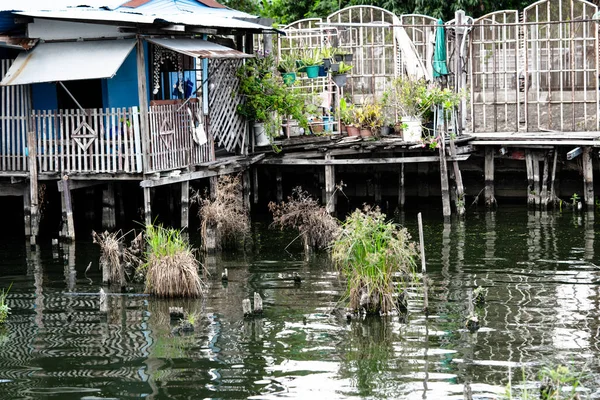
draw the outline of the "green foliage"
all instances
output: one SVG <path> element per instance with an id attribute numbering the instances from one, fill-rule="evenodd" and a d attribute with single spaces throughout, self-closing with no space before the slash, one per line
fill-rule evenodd
<path id="1" fill-rule="evenodd" d="M 366 206 L 361 210 L 357 209 L 347 218 L 338 237 L 332 245 L 332 260 L 347 281 L 346 297 L 349 301 L 351 308 L 357 311 L 364 307 L 368 313 L 389 312 L 397 307 L 394 301 L 393 295 L 403 289 L 411 282 L 416 281 L 415 268 L 415 260 L 418 256 L 415 243 L 411 241 L 407 230 L 392 222 L 385 220 L 385 215 L 381 213 L 379 209 Z M 394 282 L 394 276 L 399 276 L 401 283 Z"/>
<path id="2" fill-rule="evenodd" d="M 158 257 L 173 256 L 179 253 L 191 251 L 191 245 L 181 237 L 181 231 L 173 228 L 165 228 L 161 225 L 147 225 L 146 227 L 145 236 L 148 247 L 147 254 L 149 259 L 150 255 Z"/>
<path id="3" fill-rule="evenodd" d="M 375 130 L 381 127 L 383 123 L 382 116 L 382 109 L 380 104 L 374 102 L 370 102 L 372 103 L 367 103 L 359 107 L 355 107 L 355 116 L 357 124 L 363 129 L 370 129 Z"/>
<path id="4" fill-rule="evenodd" d="M 342 123 L 346 125 L 351 125 L 355 121 L 354 116 L 354 105 L 347 102 L 345 98 L 341 98 L 339 104 L 339 116 Z"/>
<path id="5" fill-rule="evenodd" d="M 296 60 L 297 58 L 295 54 L 289 53 L 291 54 L 283 54 L 279 62 L 278 66 L 278 70 L 283 73 L 296 72 L 297 72 Z"/>
<path id="6" fill-rule="evenodd" d="M 12 282 L 7 289 L 1 289 L 0 292 L 0 324 L 3 324 L 6 320 L 9 314 L 11 309 L 8 305 L 6 300 L 9 292 L 12 286 Z"/>
<path id="7" fill-rule="evenodd" d="M 394 112 L 398 120 L 404 117 L 420 117 L 430 110 L 431 106 L 431 100 L 428 94 L 428 89 L 427 82 L 423 79 L 416 80 L 399 77 L 393 81 L 389 88 L 383 93 L 382 102 L 385 108 L 390 108 Z"/>
<path id="8" fill-rule="evenodd" d="M 581 372 L 578 373 L 566 366 L 560 365 L 554 368 L 548 367 L 544 367 L 540 372 L 540 379 L 542 382 L 540 389 L 540 399 L 545 400 L 574 400 L 579 398 L 576 392 L 577 388 L 581 385 L 581 380 L 583 376 Z"/>
<path id="9" fill-rule="evenodd" d="M 580 201 L 580 197 L 577 193 L 573 193 L 573 194 L 570 199 L 573 207 L 575 208 L 576 207 L 578 202 Z"/>
<path id="10" fill-rule="evenodd" d="M 200 314 L 196 312 L 187 312 L 184 319 L 180 320 L 181 325 L 182 324 L 188 324 L 194 327 L 200 318 Z"/>
<path id="11" fill-rule="evenodd" d="M 334 74 L 345 74 L 349 72 L 353 67 L 352 65 L 347 64 L 343 62 L 339 62 L 339 68 L 337 72 L 331 72 Z"/>
<path id="12" fill-rule="evenodd" d="M 286 85 L 281 77 L 275 70 L 274 60 L 269 54 L 248 60 L 237 72 L 237 76 L 240 80 L 240 92 L 244 97 L 244 101 L 236 107 L 239 114 L 250 120 L 258 122 L 265 122 L 266 134 L 271 137 L 277 136 L 281 123 L 269 123 L 280 119 L 281 116 L 288 116 L 298 121 L 300 126 L 307 128 L 307 120 L 304 114 L 304 98 L 299 91 Z"/>
<path id="13" fill-rule="evenodd" d="M 317 66 L 322 64 L 323 62 L 323 55 L 321 54 L 321 50 L 317 48 L 310 50 L 306 50 L 302 53 L 301 60 L 304 66 Z"/>

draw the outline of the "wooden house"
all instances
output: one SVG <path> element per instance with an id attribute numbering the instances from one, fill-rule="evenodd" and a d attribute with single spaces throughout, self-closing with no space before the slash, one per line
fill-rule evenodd
<path id="1" fill-rule="evenodd" d="M 215 161 L 215 143 L 233 154 L 247 152 L 246 124 L 235 112 L 237 104 L 235 71 L 244 58 L 252 57 L 252 35 L 272 30 L 250 15 L 227 8 L 213 0 L 89 0 L 69 1 L 52 5 L 40 0 L 32 0 L 0 7 L 0 195 L 24 196 L 26 233 L 36 237 L 38 228 L 38 181 L 57 182 L 61 192 L 66 237 L 73 239 L 75 235 L 70 190 L 95 184 L 124 180 L 143 181 L 146 221 L 150 221 L 150 188 L 165 183 L 182 182 L 182 202 L 187 202 L 189 177 L 215 176 L 216 172 L 205 168 Z"/>

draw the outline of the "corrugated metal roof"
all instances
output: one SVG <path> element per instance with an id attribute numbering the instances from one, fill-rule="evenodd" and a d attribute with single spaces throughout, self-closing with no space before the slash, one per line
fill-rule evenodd
<path id="1" fill-rule="evenodd" d="M 183 38 L 172 39 L 166 38 L 147 38 L 146 40 L 152 43 L 183 54 L 196 58 L 209 58 L 213 59 L 220 58 L 251 58 L 254 56 L 214 43 L 199 39 Z"/>
<path id="2" fill-rule="evenodd" d="M 20 53 L 0 84 L 2 86 L 48 82 L 106 78 L 113 77 L 135 45 L 135 40 L 105 40 L 103 41 L 86 41 L 70 42 L 40 43 L 33 50 Z"/>
<path id="3" fill-rule="evenodd" d="M 158 16 L 128 12 L 123 12 L 93 9 L 77 8 L 71 9 L 48 11 L 30 11 L 16 12 L 16 14 L 33 17 L 80 21 L 116 22 L 138 24 L 152 24 L 158 21 L 174 24 L 185 24 L 183 25 L 217 28 L 260 30 L 271 30 L 272 28 L 254 23 L 233 18 L 227 18 L 219 14 L 222 9 L 212 9 L 206 8 L 204 13 L 163 14 Z"/>

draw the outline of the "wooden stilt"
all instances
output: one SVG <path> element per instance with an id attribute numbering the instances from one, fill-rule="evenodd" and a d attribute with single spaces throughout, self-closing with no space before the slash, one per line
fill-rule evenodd
<path id="1" fill-rule="evenodd" d="M 114 183 L 108 183 L 103 190 L 102 195 L 102 225 L 103 229 L 114 230 L 116 226 L 115 198 Z"/>
<path id="2" fill-rule="evenodd" d="M 145 225 L 151 225 L 152 223 L 152 217 L 151 196 L 151 189 L 149 188 L 143 188 L 144 202 L 144 213 Z"/>
<path id="3" fill-rule="evenodd" d="M 75 231 L 73 213 L 72 201 L 70 185 L 69 177 L 66 174 L 62 179 L 62 193 L 64 201 L 64 206 L 65 208 L 63 216 L 63 223 L 66 223 L 66 227 L 67 227 L 65 239 L 71 241 L 75 241 Z"/>
<path id="4" fill-rule="evenodd" d="M 282 173 L 280 169 L 277 169 L 276 174 L 276 199 L 277 203 L 281 203 L 283 200 L 283 196 L 282 177 Z"/>
<path id="5" fill-rule="evenodd" d="M 216 199 L 217 193 L 218 181 L 218 177 L 210 177 L 209 180 L 209 193 L 210 199 L 214 201 Z"/>
<path id="6" fill-rule="evenodd" d="M 553 163 L 551 179 L 550 192 L 550 200 L 553 204 L 555 206 L 558 202 L 557 188 L 555 180 L 556 180 L 557 160 L 557 156 L 558 152 L 556 146 L 553 151 Z"/>
<path id="7" fill-rule="evenodd" d="M 440 165 L 441 192 L 442 197 L 443 215 L 445 217 L 451 217 L 450 195 L 449 190 L 448 176 L 448 172 L 445 154 L 445 147 L 443 139 L 439 147 Z"/>
<path id="8" fill-rule="evenodd" d="M 533 174 L 533 183 L 534 197 L 536 208 L 540 207 L 541 190 L 540 177 L 540 169 L 539 162 L 540 164 L 539 154 L 535 152 L 532 152 Z"/>
<path id="9" fill-rule="evenodd" d="M 63 239 L 67 237 L 68 231 L 68 229 L 66 221 L 66 209 L 64 197 L 62 193 L 63 189 L 63 183 L 62 179 L 56 183 L 60 186 L 59 187 L 61 206 L 61 214 L 62 218 L 61 229 L 59 232 L 59 238 Z"/>
<path id="10" fill-rule="evenodd" d="M 429 184 L 428 186 L 429 178 L 428 176 L 429 172 L 429 163 L 417 163 L 418 186 L 417 191 L 418 189 L 418 197 L 429 197 Z"/>
<path id="11" fill-rule="evenodd" d="M 253 179 L 252 180 L 253 184 L 253 188 L 252 193 L 253 191 L 253 202 L 255 205 L 258 204 L 259 198 L 259 186 L 258 175 L 258 171 L 257 167 L 253 167 L 252 170 Z"/>
<path id="12" fill-rule="evenodd" d="M 541 186 L 540 199 L 541 208 L 544 210 L 547 209 L 549 199 L 548 190 L 549 168 L 549 154 L 547 151 L 544 156 L 543 163 L 543 170 Z"/>
<path id="13" fill-rule="evenodd" d="M 496 204 L 495 194 L 494 177 L 495 172 L 494 169 L 494 149 L 491 147 L 485 147 L 485 163 L 484 167 L 485 181 L 485 203 L 486 207 L 490 208 Z"/>
<path id="14" fill-rule="evenodd" d="M 586 146 L 583 150 L 582 159 L 583 166 L 584 188 L 584 202 L 588 210 L 593 210 L 594 206 L 594 198 L 593 175 L 593 164 L 591 154 L 591 148 Z"/>
<path id="15" fill-rule="evenodd" d="M 124 192 L 123 194 L 123 184 L 124 183 L 120 182 L 115 184 L 115 190 L 118 209 L 119 220 L 122 221 L 125 219 Z"/>
<path id="16" fill-rule="evenodd" d="M 323 201 L 326 205 L 327 211 L 331 214 L 335 212 L 335 199 L 333 198 L 335 190 L 335 165 L 325 165 L 325 197 Z M 333 158 L 329 152 L 325 156 L 325 160 L 330 160 Z"/>
<path id="17" fill-rule="evenodd" d="M 533 156 L 530 150 L 526 150 L 525 160 L 526 164 L 527 178 L 528 182 L 527 193 L 527 202 L 528 206 L 534 206 L 535 204 L 534 184 L 533 171 Z"/>
<path id="18" fill-rule="evenodd" d="M 381 177 L 381 173 L 377 172 L 374 175 L 374 198 L 375 204 L 381 207 L 382 205 L 382 198 Z"/>
<path id="19" fill-rule="evenodd" d="M 31 236 L 31 206 L 30 189 L 28 186 L 23 188 L 23 198 L 24 220 L 24 229 L 26 238 Z"/>
<path id="20" fill-rule="evenodd" d="M 250 172 L 247 168 L 242 174 L 242 191 L 244 208 L 245 208 L 247 214 L 249 214 L 251 209 L 250 193 L 251 191 Z"/>
<path id="21" fill-rule="evenodd" d="M 187 230 L 189 226 L 189 181 L 185 181 L 181 183 L 181 215 L 180 213 L 181 219 L 180 224 L 182 230 Z"/>
<path id="22" fill-rule="evenodd" d="M 93 187 L 84 188 L 86 201 L 85 208 L 85 220 L 93 226 L 95 219 L 95 188 Z M 104 225 L 104 214 L 103 216 L 103 227 Z"/>
<path id="23" fill-rule="evenodd" d="M 399 184 L 398 201 L 398 205 L 400 209 L 403 209 L 405 204 L 405 192 L 404 163 L 400 164 Z"/>
<path id="24" fill-rule="evenodd" d="M 36 243 L 39 232 L 39 211 L 38 188 L 37 150 L 37 146 L 35 132 L 28 132 L 28 139 L 29 170 L 30 184 L 29 192 L 30 200 L 29 202 L 30 206 L 30 212 L 31 232 L 30 241 L 31 245 L 35 245 Z"/>
<path id="25" fill-rule="evenodd" d="M 463 216 L 465 213 L 465 201 L 464 188 L 461 171 L 457 160 L 453 160 L 454 181 L 456 186 L 456 196 L 457 198 L 455 203 L 458 216 Z M 449 140 L 450 148 L 450 154 L 453 158 L 457 155 L 456 148 L 453 137 L 451 135 Z"/>

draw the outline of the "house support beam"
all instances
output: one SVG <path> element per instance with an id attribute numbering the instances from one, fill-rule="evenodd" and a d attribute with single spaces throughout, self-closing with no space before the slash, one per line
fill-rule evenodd
<path id="1" fill-rule="evenodd" d="M 27 136 L 28 138 L 29 172 L 30 183 L 29 192 L 30 218 L 30 244 L 35 246 L 39 232 L 39 211 L 38 188 L 37 148 L 35 132 L 29 132 Z"/>
<path id="2" fill-rule="evenodd" d="M 249 169 L 245 169 L 242 174 L 242 187 L 243 203 L 245 212 L 249 215 L 251 208 L 250 194 L 251 190 L 251 184 L 250 173 Z"/>
<path id="3" fill-rule="evenodd" d="M 148 188 L 144 187 L 143 189 L 144 205 L 144 213 L 145 225 L 147 226 L 152 224 L 152 217 L 151 196 L 151 188 Z"/>
<path id="4" fill-rule="evenodd" d="M 452 157 L 453 161 L 454 179 L 456 187 L 456 199 L 455 204 L 458 216 L 464 216 L 465 212 L 465 208 L 464 187 L 461 173 L 458 162 L 456 159 L 456 148 L 453 137 L 450 137 L 449 145 L 450 147 L 450 156 Z"/>
<path id="5" fill-rule="evenodd" d="M 281 203 L 283 200 L 283 196 L 282 177 L 282 173 L 280 169 L 277 169 L 276 174 L 276 199 L 277 203 Z"/>
<path id="6" fill-rule="evenodd" d="M 325 165 L 325 197 L 323 201 L 326 206 L 327 212 L 331 214 L 335 213 L 335 208 L 336 202 L 334 197 L 335 189 L 335 165 Z M 331 154 L 327 153 L 325 156 L 325 160 L 328 160 L 332 159 Z"/>
<path id="7" fill-rule="evenodd" d="M 405 191 L 404 170 L 404 164 L 400 165 L 399 179 L 398 200 L 398 207 L 403 210 L 405 203 Z"/>
<path id="8" fill-rule="evenodd" d="M 182 230 L 188 230 L 189 226 L 189 181 L 185 181 L 181 183 L 181 222 L 180 222 Z"/>
<path id="9" fill-rule="evenodd" d="M 594 210 L 594 199 L 593 176 L 593 164 L 591 154 L 591 147 L 585 147 L 583 151 L 582 158 L 583 169 L 584 185 L 584 202 L 586 206 L 587 210 Z"/>
<path id="10" fill-rule="evenodd" d="M 494 177 L 495 172 L 494 155 L 494 149 L 489 146 L 485 148 L 485 164 L 484 166 L 485 184 L 484 196 L 485 200 L 485 207 L 490 208 L 496 204 L 495 194 Z"/>
<path id="11" fill-rule="evenodd" d="M 259 186 L 258 175 L 258 171 L 256 167 L 252 167 L 252 174 L 253 178 L 252 181 L 253 187 L 252 191 L 253 195 L 253 202 L 255 205 L 258 204 L 259 198 Z"/>
<path id="12" fill-rule="evenodd" d="M 103 190 L 102 195 L 102 225 L 103 229 L 110 230 L 114 230 L 116 227 L 115 197 L 114 183 L 108 183 Z"/>
<path id="13" fill-rule="evenodd" d="M 63 211 L 63 226 L 66 226 L 65 236 L 65 240 L 70 241 L 75 241 L 75 232 L 73 212 L 73 206 L 69 178 L 66 174 L 62 179 L 62 185 Z"/>
<path id="14" fill-rule="evenodd" d="M 31 208 L 30 187 L 28 186 L 23 189 L 23 198 L 24 216 L 25 234 L 26 238 L 31 236 Z"/>
<path id="15" fill-rule="evenodd" d="M 443 215 L 446 219 L 451 216 L 450 195 L 449 189 L 448 174 L 447 164 L 446 160 L 445 151 L 445 146 L 444 141 L 441 141 L 439 148 L 440 174 L 441 184 L 441 190 L 443 211 Z"/>
<path id="16" fill-rule="evenodd" d="M 527 202 L 528 206 L 535 206 L 535 193 L 533 165 L 534 164 L 532 151 L 526 150 L 525 160 L 526 166 L 528 184 L 527 191 Z"/>

